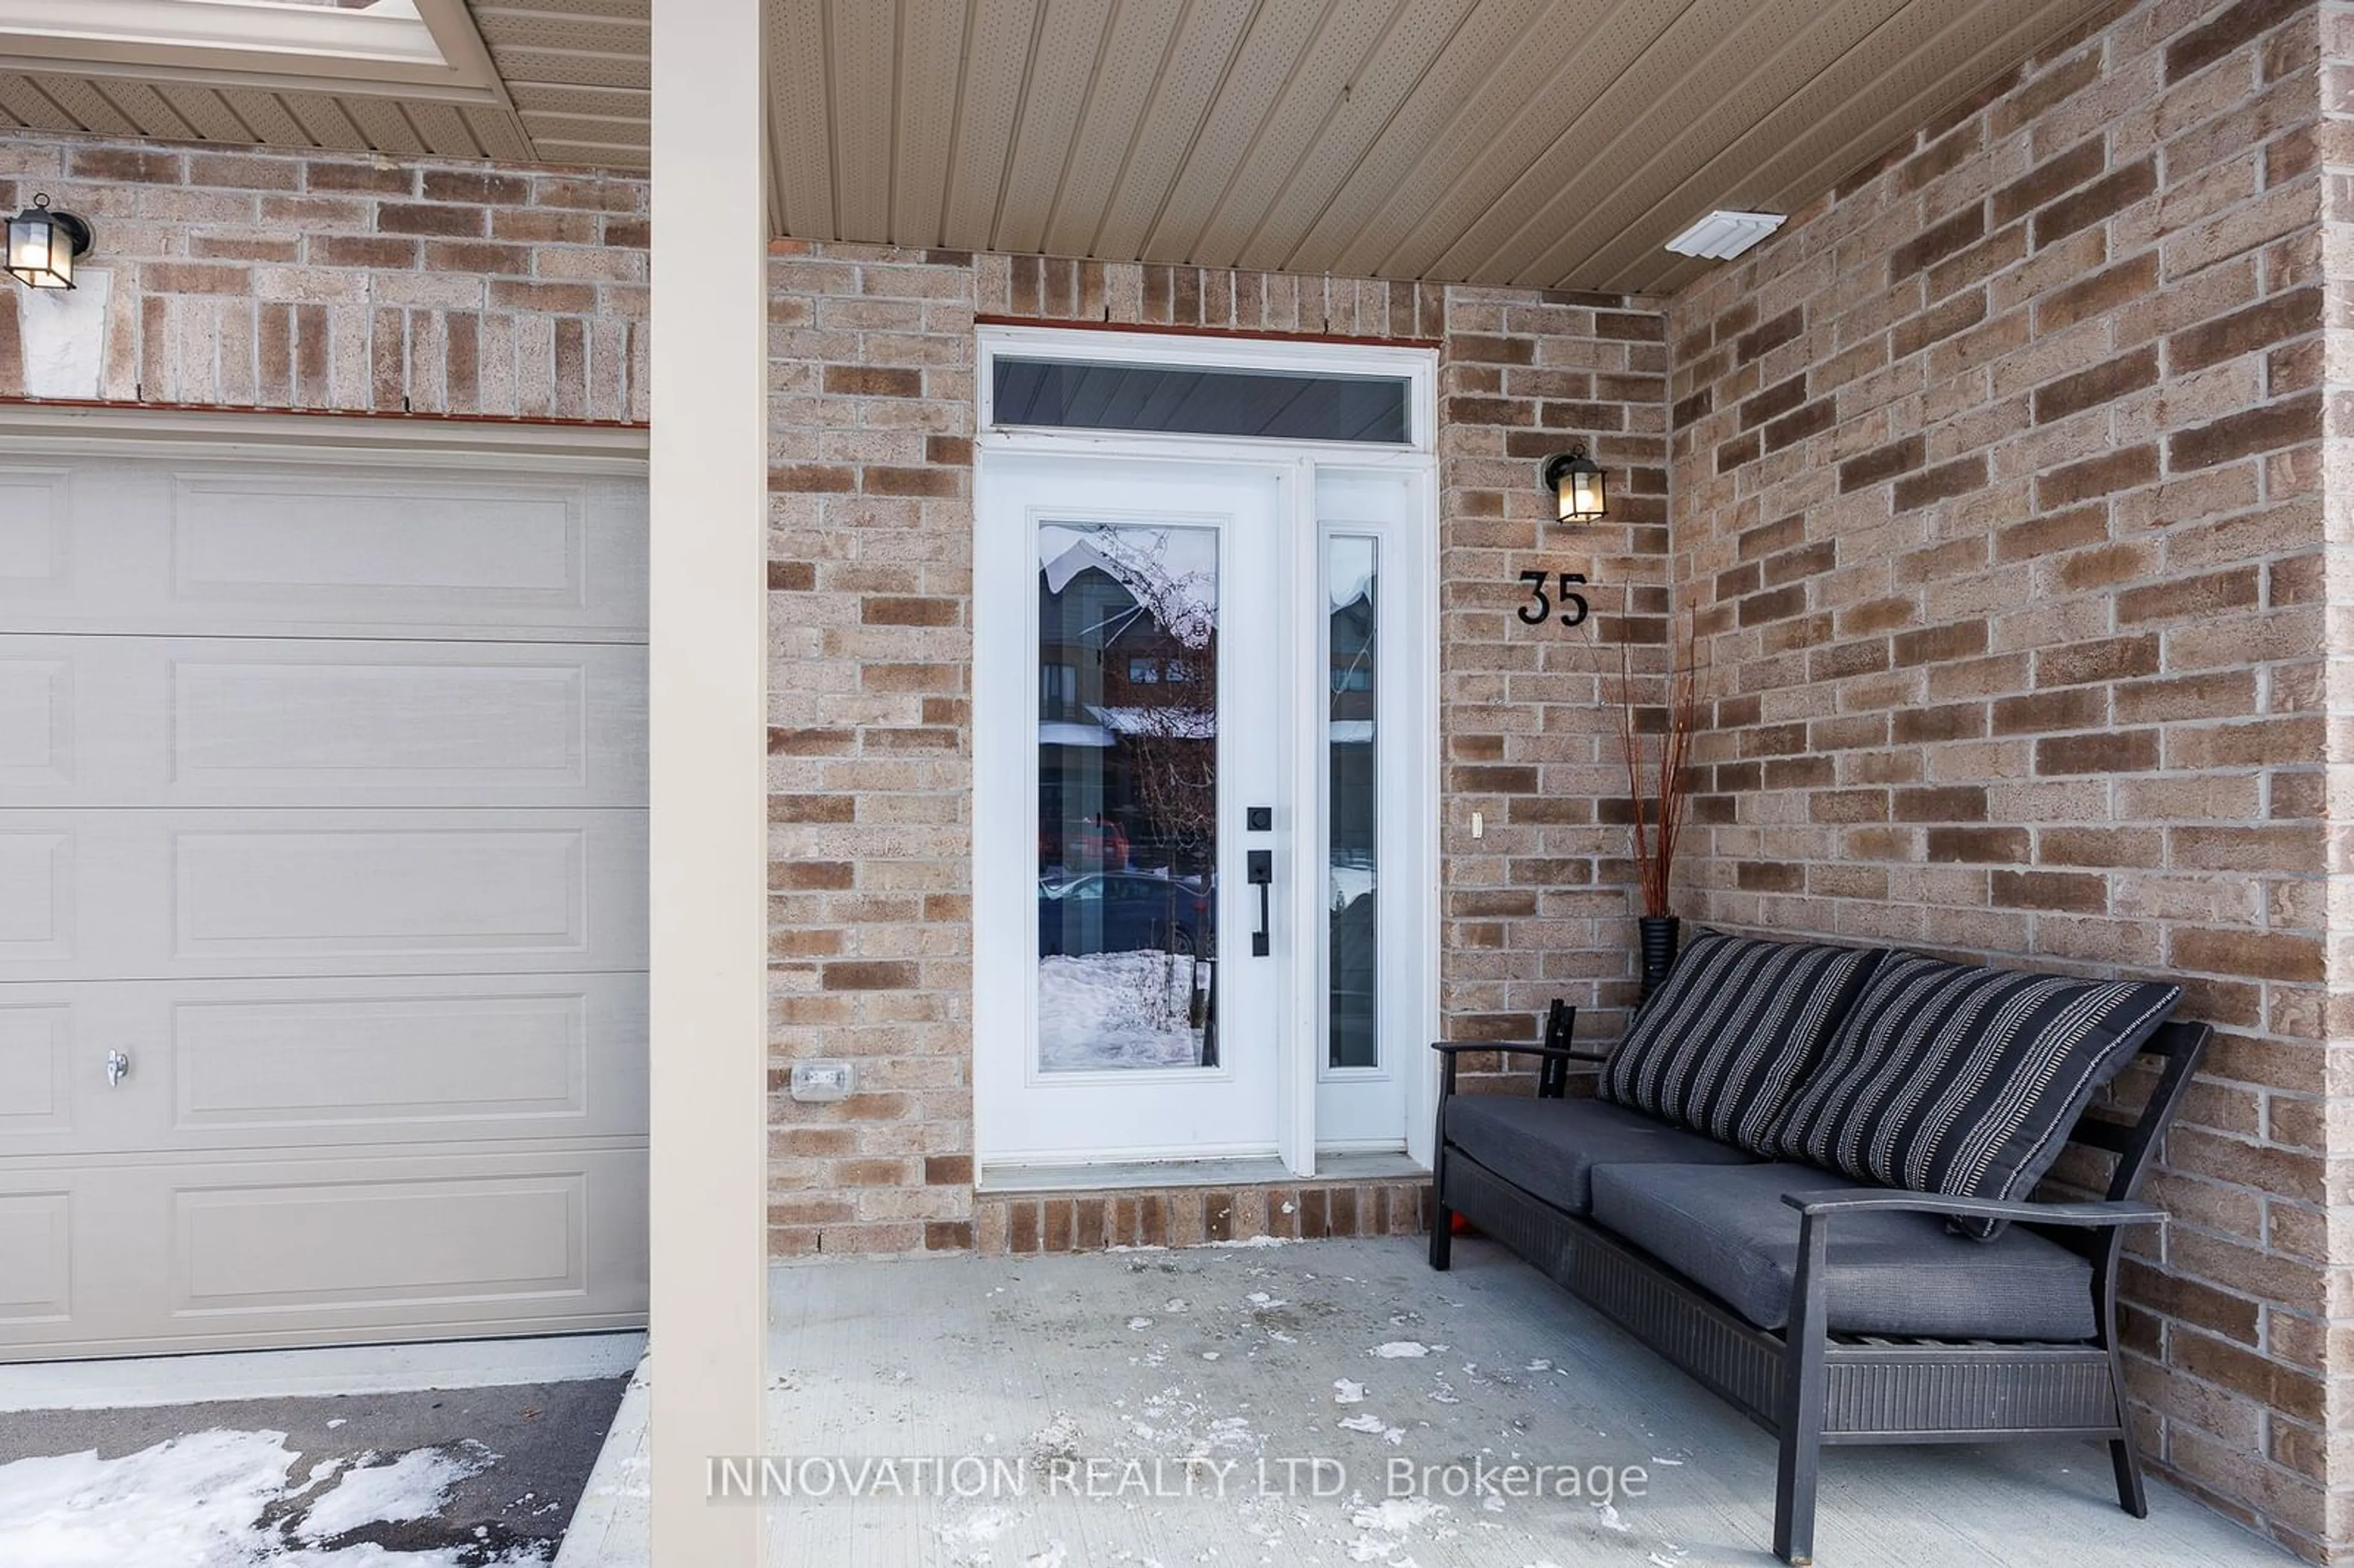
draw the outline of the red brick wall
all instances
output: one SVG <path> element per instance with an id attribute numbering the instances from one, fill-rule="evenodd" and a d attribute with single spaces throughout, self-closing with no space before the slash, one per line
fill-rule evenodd
<path id="1" fill-rule="evenodd" d="M 111 402 L 631 421 L 645 419 L 647 185 L 643 178 L 572 172 L 13 134 L 0 135 L 0 206 L 13 213 L 38 191 L 95 222 L 98 244 L 84 267 L 112 279 L 100 397 Z M 20 290 L 0 290 L 0 398 L 26 394 L 19 332 Z"/>
<path id="2" fill-rule="evenodd" d="M 1458 1037 L 1533 1039 L 1547 1000 L 1564 994 L 1585 1008 L 1587 1039 L 1611 1034 L 1632 987 L 1622 830 L 1613 825 L 1615 734 L 1596 700 L 1617 683 L 1617 651 L 1588 637 L 1537 635 L 1516 620 L 1521 569 L 1585 570 L 1610 612 L 1634 596 L 1638 636 L 1656 645 L 1666 599 L 1666 362 L 1663 313 L 1648 301 L 783 242 L 772 259 L 772 981 L 774 1000 L 772 1233 L 779 1254 L 1074 1245 L 1145 1234 L 1155 1213 L 1172 1242 L 1233 1234 L 1381 1234 L 1417 1221 L 1419 1209 L 1379 1184 L 1310 1187 L 1288 1212 L 1261 1193 L 1084 1194 L 1055 1201 L 974 1199 L 971 1143 L 970 714 L 970 455 L 975 315 L 1435 341 L 1441 345 L 1441 583 L 1444 838 L 1442 1010 Z M 1605 529 L 1564 531 L 1549 519 L 1535 466 L 1572 435 L 1592 438 L 1622 497 Z M 838 1106 L 798 1104 L 782 1092 L 791 1059 L 854 1056 L 866 1090 Z M 1474 809 L 1487 819 L 1482 841 L 1468 838 Z"/>
<path id="3" fill-rule="evenodd" d="M 2180 976 L 2187 1013 L 2222 1031 L 2149 1194 L 2177 1217 L 2166 1238 L 2139 1234 L 2125 1283 L 2133 1380 L 2156 1460 L 2199 1495 L 2317 1559 L 2348 1536 L 2332 1502 L 2332 1375 L 2349 1370 L 2331 1340 L 2332 1084 L 2326 1022 L 2323 307 L 2317 8 L 2248 1 L 2143 5 L 2021 70 L 1852 177 L 1753 256 L 1711 275 L 1672 302 L 1678 609 L 1695 615 L 1715 704 L 1701 761 L 1718 819 L 1694 846 L 1683 912 L 1710 920 L 2090 972 Z"/>

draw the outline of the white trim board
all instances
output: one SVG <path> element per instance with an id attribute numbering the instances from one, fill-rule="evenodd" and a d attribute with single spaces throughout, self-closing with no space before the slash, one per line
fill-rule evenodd
<path id="1" fill-rule="evenodd" d="M 269 0 L 0 0 L 0 69 L 340 93 L 390 94 L 412 99 L 506 107 L 505 88 L 462 0 L 408 0 L 364 10 L 272 3 Z"/>
<path id="2" fill-rule="evenodd" d="M 500 1386 L 622 1376 L 639 1363 L 647 1340 L 643 1331 L 275 1351 L 0 1365 L 0 1413 L 150 1407 L 211 1402 Z"/>
<path id="3" fill-rule="evenodd" d="M 571 474 L 642 475 L 646 469 L 651 432 L 644 428 L 560 425 L 398 417 L 380 418 L 0 402 L 0 446 L 53 455 L 138 457 L 169 447 L 176 459 L 234 462 L 268 459 L 324 458 L 342 462 L 405 465 L 421 454 L 456 464 L 477 461 L 512 471 L 544 467 Z"/>

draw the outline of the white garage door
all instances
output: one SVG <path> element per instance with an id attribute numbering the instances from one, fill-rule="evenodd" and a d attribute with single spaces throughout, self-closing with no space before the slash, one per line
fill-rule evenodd
<path id="1" fill-rule="evenodd" d="M 644 487 L 624 461 L 559 463 L 511 454 L 249 451 L 211 442 L 98 449 L 0 444 L 0 1359 L 598 1328 L 642 1322 L 645 1305 L 645 828 Z"/>

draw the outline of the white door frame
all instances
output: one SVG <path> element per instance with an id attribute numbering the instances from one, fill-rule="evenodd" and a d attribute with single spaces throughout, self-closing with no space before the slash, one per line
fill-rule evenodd
<path id="1" fill-rule="evenodd" d="M 1415 955 L 1419 1034 L 1437 1038 L 1438 906 L 1437 545 L 1436 351 L 1393 345 L 992 325 L 978 329 L 975 470 L 976 515 L 992 457 L 1023 455 L 1115 457 L 1287 469 L 1286 577 L 1296 583 L 1320 583 L 1323 538 L 1317 514 L 1316 477 L 1319 468 L 1403 472 L 1416 478 L 1419 500 L 1414 565 L 1429 604 L 1428 632 L 1401 666 L 1415 677 L 1400 702 L 1423 741 L 1416 767 L 1422 809 L 1417 854 L 1396 879 L 1418 887 L 1422 950 Z M 993 410 L 994 360 L 1000 355 L 1093 362 L 1399 377 L 1407 381 L 1407 442 L 1403 445 L 1208 437 L 1069 428 L 995 428 Z M 1302 1180 L 1314 1175 L 1316 1100 L 1320 1062 L 1321 965 L 1302 964 L 1284 993 L 1279 1037 L 1288 1044 L 1278 1083 L 1279 1152 L 1286 1170 Z M 1429 1165 L 1437 1076 L 1435 1060 L 1405 1065 L 1407 1155 Z M 1282 773 L 1291 780 L 1322 778 L 1322 725 L 1288 709 L 1282 724 Z M 1322 878 L 1293 875 L 1283 891 L 1285 928 L 1308 933 L 1325 924 Z M 1294 789 L 1294 843 L 1312 853 L 1327 840 L 1322 791 Z M 1323 652 L 1324 617 L 1298 616 L 1290 621 L 1286 666 L 1306 669 Z M 1008 756 L 978 721 L 973 730 L 976 779 L 1024 763 L 1019 749 Z M 1002 874 L 976 832 L 974 887 L 989 885 L 982 876 Z M 991 1128 L 977 1102 L 974 1136 L 977 1163 L 988 1164 Z M 985 966 L 977 962 L 975 1024 L 984 1025 Z M 976 606 L 975 643 L 1002 630 Z"/>

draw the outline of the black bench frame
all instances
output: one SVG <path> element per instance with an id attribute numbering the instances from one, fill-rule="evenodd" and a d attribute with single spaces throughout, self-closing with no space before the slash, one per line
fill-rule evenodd
<path id="1" fill-rule="evenodd" d="M 1430 1266 L 1447 1269 L 1455 1213 L 1502 1244 L 1780 1438 L 1773 1550 L 1792 1565 L 1811 1563 L 1820 1448 L 1827 1445 L 1972 1442 L 2014 1437 L 2077 1437 L 2108 1442 L 2120 1506 L 2137 1519 L 2148 1512 L 2116 1337 L 2115 1289 L 2126 1227 L 2167 1221 L 2164 1211 L 2136 1200 L 2211 1035 L 2206 1024 L 2168 1022 L 2142 1048 L 2158 1068 L 2147 1099 L 2131 1121 L 2089 1113 L 2070 1131 L 2070 1143 L 2115 1159 L 2101 1202 L 2002 1202 L 1893 1190 L 1786 1197 L 1799 1214 L 1799 1251 L 1787 1332 L 1754 1327 L 1702 1287 L 1613 1234 L 1530 1193 L 1446 1142 L 1445 1103 L 1457 1090 L 1458 1058 L 1469 1052 L 1538 1055 L 1541 1096 L 1561 1097 L 1570 1068 L 1606 1059 L 1567 1044 L 1575 1010 L 1556 1002 L 1543 1044 L 1437 1044 L 1444 1063 L 1434 1170 Z M 2029 1224 L 2090 1259 L 2097 1335 L 2082 1342 L 1935 1341 L 1824 1333 L 1828 1232 L 1837 1213 L 1888 1209 L 2006 1219 Z"/>

